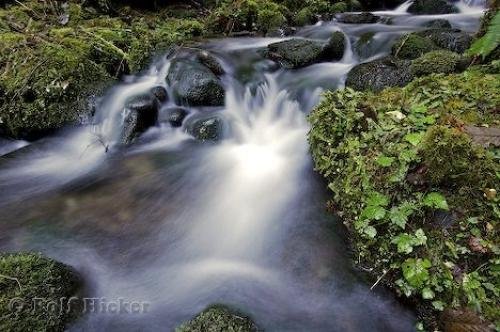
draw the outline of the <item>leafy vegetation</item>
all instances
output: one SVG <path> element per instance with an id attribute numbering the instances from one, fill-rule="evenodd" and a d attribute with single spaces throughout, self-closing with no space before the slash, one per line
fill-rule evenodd
<path id="1" fill-rule="evenodd" d="M 391 88 L 378 93 L 354 91 L 350 89 L 326 93 L 321 104 L 309 116 L 312 127 L 309 137 L 316 168 L 328 180 L 333 196 L 328 207 L 343 217 L 344 222 L 353 235 L 352 244 L 357 253 L 357 265 L 370 272 L 384 284 L 392 288 L 402 297 L 416 304 L 426 328 L 430 330 L 438 328 L 437 318 L 444 308 L 468 308 L 500 325 L 499 299 L 500 285 L 500 251 L 499 246 L 500 199 L 496 194 L 500 180 L 500 150 L 496 144 L 477 144 L 474 136 L 469 134 L 467 128 L 500 127 L 499 73 L 489 66 L 472 68 L 464 73 L 451 75 L 439 74 L 419 78 L 404 88 Z"/>
<path id="2" fill-rule="evenodd" d="M 493 52 L 500 44 L 500 12 L 497 12 L 490 22 L 486 32 L 482 37 L 475 41 L 469 50 L 469 54 L 479 56 L 485 58 Z"/>
<path id="3" fill-rule="evenodd" d="M 220 305 L 214 305 L 206 309 L 196 317 L 190 321 L 177 328 L 175 332 L 202 332 L 200 331 L 215 332 L 229 331 L 240 332 L 256 332 L 259 330 L 250 319 L 236 312 L 234 312 L 228 308 Z"/>

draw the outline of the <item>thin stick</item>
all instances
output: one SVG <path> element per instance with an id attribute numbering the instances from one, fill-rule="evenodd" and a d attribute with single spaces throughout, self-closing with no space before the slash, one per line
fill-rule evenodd
<path id="1" fill-rule="evenodd" d="M 389 268 L 388 270 L 383 273 L 378 279 L 371 287 L 370 290 L 373 290 L 380 282 L 390 270 Z"/>

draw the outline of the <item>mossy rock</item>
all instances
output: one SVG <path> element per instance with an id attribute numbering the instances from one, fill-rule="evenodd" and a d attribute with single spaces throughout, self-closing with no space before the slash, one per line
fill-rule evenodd
<path id="1" fill-rule="evenodd" d="M 415 0 L 412 4 L 408 9 L 409 13 L 417 15 L 436 15 L 456 13 L 459 11 L 457 7 L 445 0 Z"/>
<path id="2" fill-rule="evenodd" d="M 365 13 L 353 14 L 349 13 L 347 14 L 341 15 L 338 19 L 339 22 L 349 24 L 371 24 L 375 23 L 379 21 L 381 17 L 368 12 L 363 12 Z"/>
<path id="3" fill-rule="evenodd" d="M 436 19 L 426 23 L 425 26 L 426 27 L 434 29 L 451 29 L 452 27 L 451 23 L 448 20 L 444 19 Z"/>
<path id="4" fill-rule="evenodd" d="M 333 33 L 324 49 L 324 52 L 327 57 L 332 60 L 338 60 L 342 59 L 346 48 L 346 36 L 341 31 L 337 31 Z"/>
<path id="5" fill-rule="evenodd" d="M 0 254 L 0 318 L 0 330 L 5 331 L 63 331 L 67 325 L 77 318 L 81 312 L 81 301 L 72 301 L 68 302 L 70 298 L 78 297 L 81 290 L 82 283 L 78 275 L 72 268 L 36 253 L 20 253 L 16 254 Z"/>
<path id="6" fill-rule="evenodd" d="M 201 313 L 192 320 L 182 325 L 175 330 L 177 332 L 226 332 L 230 331 L 235 332 L 258 332 L 259 330 L 257 326 L 247 317 L 224 306 L 216 305 L 208 308 Z"/>
<path id="7" fill-rule="evenodd" d="M 285 68 L 298 68 L 307 66 L 325 60 L 325 45 L 322 43 L 317 41 L 302 39 L 290 39 L 284 41 L 268 45 L 266 56 L 270 59 L 281 63 Z"/>
<path id="8" fill-rule="evenodd" d="M 397 59 L 390 57 L 385 58 L 357 65 L 347 74 L 346 86 L 350 87 L 356 90 L 362 91 L 364 90 L 379 91 L 389 87 L 400 87 L 409 83 L 413 78 L 413 76 L 409 69 L 410 61 Z"/>
<path id="9" fill-rule="evenodd" d="M 410 69 L 411 73 L 416 76 L 423 76 L 435 73 L 450 74 L 465 69 L 465 64 L 467 63 L 467 59 L 456 53 L 445 50 L 439 50 L 427 53 L 417 59 L 413 60 Z"/>
<path id="10" fill-rule="evenodd" d="M 410 33 L 399 38 L 393 46 L 392 49 L 392 54 L 397 57 L 404 59 L 416 59 L 424 54 L 434 50 L 438 50 L 439 48 L 432 40 L 423 37 L 413 33 Z"/>
<path id="11" fill-rule="evenodd" d="M 461 54 L 465 52 L 471 46 L 472 40 L 472 36 L 465 32 L 458 29 L 432 29 L 414 33 L 419 36 L 430 40 L 440 48 L 445 49 Z"/>

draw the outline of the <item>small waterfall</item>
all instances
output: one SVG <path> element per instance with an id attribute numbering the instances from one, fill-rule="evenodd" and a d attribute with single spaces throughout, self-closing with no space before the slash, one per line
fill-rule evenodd
<path id="1" fill-rule="evenodd" d="M 413 3 L 415 1 L 411 0 L 408 0 L 396 8 L 393 12 L 399 14 L 403 14 L 407 13 L 408 9 Z"/>

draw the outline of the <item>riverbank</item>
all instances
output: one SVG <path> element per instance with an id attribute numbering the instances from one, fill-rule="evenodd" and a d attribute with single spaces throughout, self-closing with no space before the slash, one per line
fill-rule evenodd
<path id="1" fill-rule="evenodd" d="M 488 331 L 492 322 L 499 328 L 499 242 L 500 198 L 497 194 L 500 173 L 499 150 L 500 125 L 499 106 L 500 75 L 498 58 L 485 65 L 471 67 L 461 74 L 435 74 L 416 79 L 406 87 L 385 89 L 380 92 L 358 92 L 348 89 L 327 93 L 321 103 L 309 116 L 312 127 L 309 137 L 316 168 L 328 181 L 328 187 L 334 194 L 327 208 L 342 217 L 351 234 L 356 266 L 372 275 L 374 288 L 384 285 L 394 290 L 401 299 L 417 309 L 420 329 L 453 331 L 462 326 Z M 433 61 L 428 64 L 434 67 L 437 62 Z"/>

